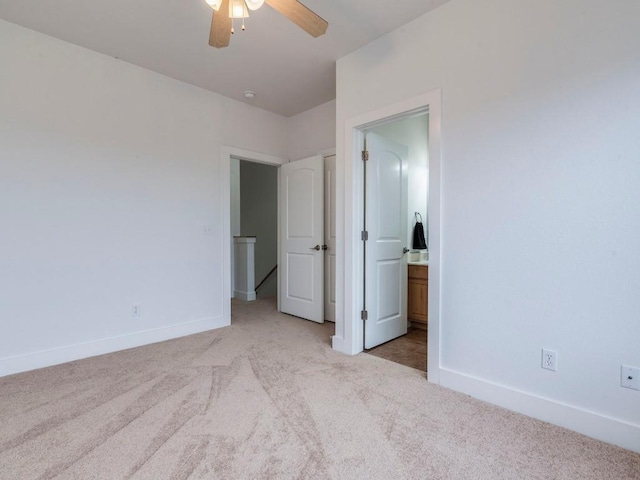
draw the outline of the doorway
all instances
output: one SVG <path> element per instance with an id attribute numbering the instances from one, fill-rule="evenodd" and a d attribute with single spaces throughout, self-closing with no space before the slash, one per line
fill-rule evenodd
<path id="1" fill-rule="evenodd" d="M 240 182 L 240 165 L 254 166 L 258 171 L 263 167 L 280 171 L 279 167 L 293 163 L 281 158 L 230 147 L 223 147 L 221 155 L 222 170 L 221 175 L 222 182 L 220 190 L 223 200 L 223 209 L 226 214 L 223 229 L 224 254 L 223 272 L 224 298 L 224 315 L 227 320 L 227 325 L 231 323 L 231 312 L 233 280 L 233 236 L 240 233 L 240 207 L 233 207 L 241 203 L 232 184 Z M 320 156 L 324 163 L 324 176 L 326 184 L 320 189 L 325 191 L 326 204 L 325 209 L 326 215 L 325 242 L 327 246 L 325 258 L 328 271 L 335 272 L 336 244 L 336 204 L 335 200 L 336 182 L 335 150 L 325 152 Z M 330 294 L 324 300 L 325 310 L 330 315 L 324 318 L 332 322 L 326 327 L 333 332 L 335 305 L 335 274 L 327 275 L 322 283 L 326 284 L 325 291 Z M 275 225 L 277 233 L 280 229 L 281 218 L 278 212 L 276 221 L 271 223 Z M 277 269 L 273 279 L 278 292 Z M 276 234 L 276 244 L 280 244 L 280 238 Z M 281 310 L 279 303 L 276 310 Z M 280 192 L 280 185 L 276 190 Z M 260 280 L 256 274 L 256 281 Z M 252 234 L 245 231 L 244 234 Z M 278 183 L 280 178 L 278 174 Z"/>
<path id="2" fill-rule="evenodd" d="M 336 333 L 333 339 L 333 348 L 348 354 L 355 354 L 363 351 L 364 322 L 361 318 L 363 291 L 361 279 L 364 266 L 363 258 L 364 254 L 361 238 L 363 227 L 363 196 L 361 151 L 366 129 L 423 112 L 429 112 L 428 134 L 429 172 L 428 189 L 429 195 L 427 227 L 429 234 L 428 310 L 429 326 L 428 349 L 428 381 L 435 383 L 440 383 L 439 335 L 441 322 L 440 305 L 440 267 L 441 255 L 440 244 L 441 138 L 441 90 L 435 90 L 430 92 L 345 120 L 343 135 L 338 135 L 338 151 L 344 153 L 343 162 L 339 163 L 338 177 L 343 181 L 338 195 L 342 208 L 338 210 L 339 239 L 338 254 L 339 254 L 337 284 L 339 306 L 336 324 Z"/>
<path id="3" fill-rule="evenodd" d="M 283 158 L 231 147 L 223 147 L 221 151 L 219 193 L 220 191 L 223 216 L 223 233 L 221 238 L 223 263 L 222 268 L 223 302 L 223 315 L 226 325 L 231 325 L 231 309 L 233 286 L 233 236 L 239 234 L 239 210 L 232 209 L 232 203 L 240 200 L 232 198 L 232 179 L 235 175 L 239 175 L 239 170 L 232 172 L 232 166 L 235 160 L 240 160 L 269 165 L 277 167 L 288 162 Z M 240 181 L 238 176 L 234 181 Z"/>
<path id="4" fill-rule="evenodd" d="M 364 347 L 368 353 L 426 372 L 427 334 L 428 229 L 424 229 L 422 221 L 428 214 L 428 113 L 423 110 L 410 115 L 366 128 L 364 133 L 367 156 L 364 166 L 364 219 L 367 238 L 363 240 L 364 260 L 364 307 L 367 318 L 364 324 Z"/>
<path id="5" fill-rule="evenodd" d="M 255 297 L 261 298 L 277 296 L 278 236 L 277 228 L 278 200 L 277 192 L 278 186 L 278 166 L 239 159 L 231 157 L 231 228 L 233 237 L 256 237 L 253 245 Z M 230 260 L 234 263 L 234 255 Z"/>

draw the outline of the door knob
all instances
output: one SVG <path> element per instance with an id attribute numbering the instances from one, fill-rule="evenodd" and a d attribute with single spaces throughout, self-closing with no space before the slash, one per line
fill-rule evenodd
<path id="1" fill-rule="evenodd" d="M 410 250 L 409 248 L 405 247 L 403 249 L 403 254 L 405 254 L 409 252 Z"/>
<path id="2" fill-rule="evenodd" d="M 324 251 L 328 250 L 328 246 L 325 244 L 326 245 L 322 245 L 322 250 Z"/>
<path id="3" fill-rule="evenodd" d="M 321 249 L 320 245 L 314 245 L 316 246 L 309 248 L 312 250 L 320 251 L 319 250 Z"/>

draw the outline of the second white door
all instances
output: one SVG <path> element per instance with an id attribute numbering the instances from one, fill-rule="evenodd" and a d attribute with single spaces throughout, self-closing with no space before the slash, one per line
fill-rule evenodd
<path id="1" fill-rule="evenodd" d="M 279 271 L 280 289 L 280 311 L 320 323 L 324 323 L 324 305 L 323 286 L 324 280 L 323 189 L 323 157 L 319 155 L 280 166 L 279 185 L 280 261 Z"/>

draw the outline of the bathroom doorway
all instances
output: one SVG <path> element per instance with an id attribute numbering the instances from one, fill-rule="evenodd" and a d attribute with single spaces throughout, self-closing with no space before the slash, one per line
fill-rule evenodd
<path id="1" fill-rule="evenodd" d="M 367 238 L 363 239 L 364 291 L 363 311 L 366 318 L 364 332 L 366 352 L 426 372 L 427 365 L 428 295 L 428 200 L 429 170 L 428 141 L 429 118 L 427 110 L 423 110 L 392 121 L 376 124 L 363 130 L 368 158 L 363 168 L 364 204 L 365 214 L 363 219 Z"/>

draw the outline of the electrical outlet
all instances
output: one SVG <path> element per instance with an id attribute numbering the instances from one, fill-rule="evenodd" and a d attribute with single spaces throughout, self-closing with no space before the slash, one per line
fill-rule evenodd
<path id="1" fill-rule="evenodd" d="M 541 366 L 543 369 L 547 369 L 553 371 L 557 371 L 557 352 L 542 348 L 542 359 Z"/>
<path id="2" fill-rule="evenodd" d="M 131 310 L 132 316 L 136 317 L 141 315 L 141 308 L 139 304 L 134 304 L 133 306 L 132 304 Z"/>
<path id="3" fill-rule="evenodd" d="M 628 365 L 621 365 L 621 386 L 623 387 L 640 391 L 640 368 L 636 367 L 626 366 Z"/>

